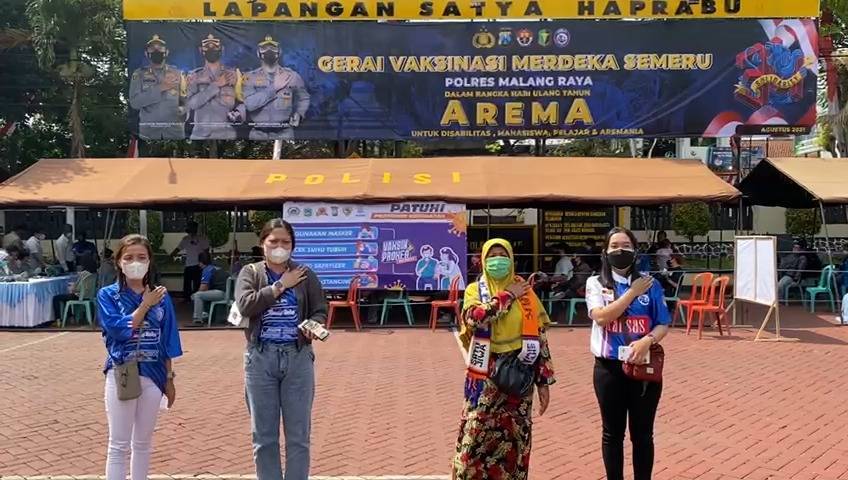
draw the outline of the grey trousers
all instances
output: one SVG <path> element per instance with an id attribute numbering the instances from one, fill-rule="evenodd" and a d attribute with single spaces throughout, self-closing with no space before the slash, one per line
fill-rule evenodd
<path id="1" fill-rule="evenodd" d="M 299 351 L 295 345 L 276 345 L 268 343 L 250 347 L 245 355 L 245 384 L 247 405 L 251 418 L 254 458 L 258 480 L 308 480 L 310 464 L 310 447 L 311 413 L 315 389 L 314 368 L 314 353 L 311 345 L 305 345 Z M 284 431 L 286 459 L 285 476 L 282 470 L 280 451 L 280 423 L 281 417 Z"/>

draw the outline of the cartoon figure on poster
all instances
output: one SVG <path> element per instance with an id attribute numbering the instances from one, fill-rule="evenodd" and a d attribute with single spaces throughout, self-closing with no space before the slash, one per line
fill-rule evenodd
<path id="1" fill-rule="evenodd" d="M 433 257 L 434 253 L 434 248 L 430 245 L 423 245 L 420 250 L 421 257 L 416 264 L 417 286 L 417 290 L 434 290 L 438 289 L 437 271 L 438 267 L 438 261 Z"/>
<path id="2" fill-rule="evenodd" d="M 451 282 L 456 278 L 459 278 L 458 289 L 462 290 L 466 287 L 461 270 L 459 266 L 459 257 L 451 247 L 444 247 L 440 249 L 440 261 L 438 265 L 437 274 L 439 280 L 440 290 L 449 290 Z"/>
<path id="3" fill-rule="evenodd" d="M 377 238 L 377 232 L 375 228 L 368 225 L 363 225 L 358 236 L 359 239 L 369 240 L 373 240 Z"/>

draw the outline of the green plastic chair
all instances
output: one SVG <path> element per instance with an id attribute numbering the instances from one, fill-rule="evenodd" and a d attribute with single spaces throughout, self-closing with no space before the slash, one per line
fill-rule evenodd
<path id="1" fill-rule="evenodd" d="M 408 297 L 408 292 L 405 290 L 399 290 L 397 298 L 386 297 L 383 302 L 380 325 L 385 325 L 389 310 L 393 306 L 403 306 L 407 319 L 409 325 L 412 326 L 414 323 L 411 308 L 411 304 Z"/>
<path id="2" fill-rule="evenodd" d="M 664 299 L 667 305 L 670 302 L 674 302 L 675 306 L 679 313 L 681 319 L 685 319 L 686 317 L 683 307 L 680 302 L 679 294 L 682 286 L 685 280 L 687 274 L 683 273 L 680 277 L 674 295 L 669 297 L 665 297 Z"/>
<path id="3" fill-rule="evenodd" d="M 576 310 L 577 304 L 581 303 L 585 304 L 586 302 L 584 297 L 574 297 L 569 300 L 569 307 L 567 321 L 568 326 L 573 324 L 573 319 L 576 314 Z"/>
<path id="4" fill-rule="evenodd" d="M 79 300 L 70 300 L 65 303 L 62 316 L 61 327 L 65 327 L 69 315 L 72 311 L 79 324 L 79 312 L 84 311 L 86 322 L 94 328 L 93 311 L 94 313 L 94 300 L 97 283 L 97 274 L 90 274 L 79 283 Z"/>
<path id="5" fill-rule="evenodd" d="M 818 285 L 813 287 L 806 287 L 806 293 L 810 298 L 810 312 L 815 313 L 815 304 L 817 295 L 827 293 L 828 295 L 831 307 L 831 311 L 836 312 L 834 292 L 831 286 L 834 267 L 830 265 L 824 267 L 820 276 Z"/>
<path id="6" fill-rule="evenodd" d="M 234 289 L 236 278 L 230 276 L 227 280 L 224 300 L 211 302 L 210 304 L 208 318 L 207 327 L 211 327 L 216 307 L 223 306 L 225 310 L 228 313 L 231 306 L 234 302 Z"/>

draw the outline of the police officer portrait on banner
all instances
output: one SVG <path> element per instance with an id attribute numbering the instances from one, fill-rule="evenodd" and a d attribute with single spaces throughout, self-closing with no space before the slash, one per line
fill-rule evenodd
<path id="1" fill-rule="evenodd" d="M 236 92 L 240 77 L 238 70 L 227 67 L 221 63 L 224 51 L 221 40 L 210 33 L 201 43 L 200 49 L 205 65 L 190 72 L 187 82 L 187 105 L 193 115 L 191 139 L 196 140 L 214 139 L 229 140 L 237 138 L 234 124 L 242 119 L 237 104 Z"/>
<path id="2" fill-rule="evenodd" d="M 166 63 L 169 52 L 166 42 L 158 35 L 153 35 L 146 44 L 145 55 L 150 65 L 133 70 L 130 82 L 129 101 L 131 107 L 139 112 L 139 136 L 146 140 L 181 139 L 185 137 L 184 127 L 186 119 L 186 110 L 183 104 L 185 95 L 185 85 L 183 75 L 179 68 Z"/>
<path id="3" fill-rule="evenodd" d="M 299 126 L 310 105 L 310 96 L 300 75 L 292 69 L 282 66 L 280 44 L 270 36 L 266 37 L 258 43 L 257 54 L 262 63 L 260 67 L 245 74 L 242 85 L 245 105 L 247 111 L 248 123 L 251 127 L 249 138 L 255 140 L 279 139 L 294 140 L 294 129 Z"/>

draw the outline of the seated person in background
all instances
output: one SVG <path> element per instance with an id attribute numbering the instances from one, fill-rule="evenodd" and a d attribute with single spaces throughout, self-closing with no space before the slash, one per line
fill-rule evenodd
<path id="1" fill-rule="evenodd" d="M 117 277 L 112 250 L 107 248 L 104 252 L 103 259 L 98 270 L 98 286 L 101 288 L 115 283 Z"/>
<path id="2" fill-rule="evenodd" d="M 78 275 L 77 279 L 73 287 L 72 293 L 62 294 L 54 296 L 52 301 L 54 316 L 57 321 L 61 321 L 63 306 L 67 301 L 79 300 L 82 292 L 83 286 L 86 282 L 96 282 L 97 270 L 97 265 L 92 256 L 85 256 L 81 263 L 82 270 Z M 96 292 L 92 290 L 91 292 L 92 296 Z"/>
<path id="3" fill-rule="evenodd" d="M 660 272 L 669 268 L 670 260 L 674 252 L 671 242 L 667 239 L 664 239 L 659 245 L 656 251 L 655 261 L 656 265 L 656 271 Z"/>
<path id="4" fill-rule="evenodd" d="M 205 302 L 224 301 L 227 280 L 230 276 L 228 272 L 212 264 L 211 254 L 206 251 L 201 251 L 198 256 L 199 265 L 201 268 L 201 279 L 199 291 L 194 293 L 191 297 L 194 303 L 193 324 L 202 324 L 204 317 L 209 316 L 204 312 Z"/>
<path id="5" fill-rule="evenodd" d="M 683 277 L 684 272 L 682 267 L 683 261 L 682 255 L 678 254 L 673 254 L 669 261 L 669 267 L 661 271 L 655 276 L 661 283 L 664 289 L 666 297 L 674 297 L 678 291 L 678 287 Z"/>
<path id="6" fill-rule="evenodd" d="M 90 257 L 96 261 L 97 251 L 96 245 L 92 242 L 87 240 L 87 236 L 86 232 L 82 231 L 78 234 L 78 241 L 73 245 L 72 250 L 78 263 L 81 264 L 83 263 L 82 257 Z"/>
<path id="7" fill-rule="evenodd" d="M 807 266 L 807 256 L 803 253 L 806 248 L 806 243 L 802 240 L 794 242 L 793 246 L 792 253 L 783 257 L 780 262 L 778 269 L 780 277 L 778 284 L 778 294 L 783 299 L 784 292 L 788 287 L 798 285 L 802 278 Z"/>
<path id="8" fill-rule="evenodd" d="M 585 259 L 587 257 L 575 256 L 573 260 L 573 270 L 571 279 L 560 287 L 556 288 L 561 291 L 552 297 L 555 300 L 560 300 L 566 298 L 585 297 L 585 288 L 587 280 L 596 272 Z"/>
<path id="9" fill-rule="evenodd" d="M 31 272 L 28 261 L 29 253 L 25 248 L 19 247 L 16 245 L 11 245 L 6 250 L 8 256 L 6 260 L 10 273 L 14 275 L 27 274 L 28 276 Z"/>
<path id="10" fill-rule="evenodd" d="M 591 238 L 587 238 L 584 243 L 584 247 L 583 252 L 578 252 L 584 254 L 584 261 L 593 271 L 600 271 L 602 249 L 597 244 L 596 240 Z"/>
<path id="11" fill-rule="evenodd" d="M 843 258 L 841 262 L 839 267 L 839 271 L 838 282 L 842 289 L 848 290 L 848 243 L 843 246 Z"/>
<path id="12" fill-rule="evenodd" d="M 570 248 L 564 243 L 560 243 L 553 245 L 554 252 L 560 257 L 556 264 L 554 272 L 554 281 L 559 282 L 567 282 L 572 278 L 574 267 L 570 253 Z"/>

